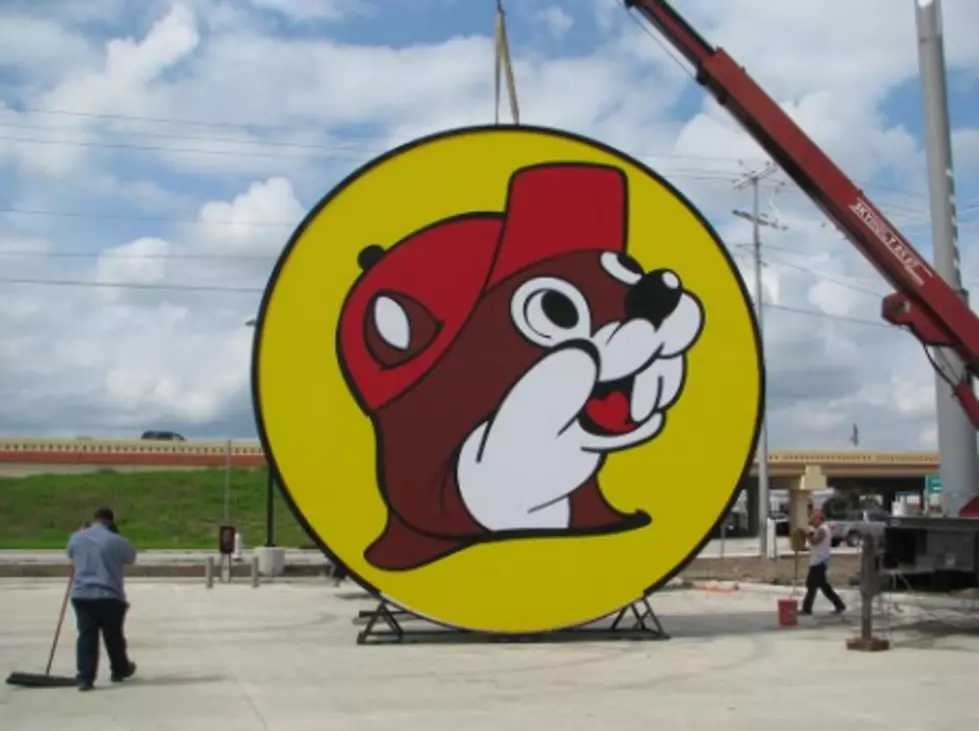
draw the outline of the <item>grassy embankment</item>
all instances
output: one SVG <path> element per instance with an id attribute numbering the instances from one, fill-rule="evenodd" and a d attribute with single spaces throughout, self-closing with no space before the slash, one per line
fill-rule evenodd
<path id="1" fill-rule="evenodd" d="M 212 548 L 216 546 L 218 526 L 223 519 L 225 472 L 222 468 L 183 472 L 169 471 L 140 473 L 121 473 L 109 471 L 82 475 L 42 475 L 19 478 L 0 478 L 0 549 L 34 549 L 63 548 L 70 533 L 89 517 L 96 507 L 106 504 L 114 509 L 122 533 L 141 549 L 183 549 Z M 264 544 L 265 534 L 266 472 L 259 469 L 236 469 L 231 472 L 230 516 L 243 535 L 247 547 Z M 277 490 L 275 504 L 275 544 L 288 547 L 309 546 L 311 542 L 299 526 Z"/>
<path id="2" fill-rule="evenodd" d="M 140 549 L 215 549 L 224 503 L 224 472 L 222 468 L 186 472 L 118 473 L 109 471 L 85 475 L 47 475 L 18 478 L 0 478 L 0 549 L 63 549 L 68 537 L 98 506 L 109 505 L 116 511 L 121 531 Z M 265 543 L 265 470 L 232 470 L 230 515 L 244 535 L 246 548 Z M 713 579 L 791 582 L 795 573 L 791 557 L 777 562 L 734 558 L 724 560 L 696 559 L 682 574 L 688 579 Z M 276 491 L 276 544 L 288 547 L 310 547 L 310 541 L 294 519 L 280 495 Z M 859 555 L 837 556 L 832 565 L 832 580 L 841 586 L 858 570 Z"/>

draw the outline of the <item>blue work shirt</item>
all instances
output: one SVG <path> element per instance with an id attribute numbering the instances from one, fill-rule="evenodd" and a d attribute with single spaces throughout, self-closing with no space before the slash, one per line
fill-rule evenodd
<path id="1" fill-rule="evenodd" d="M 75 599 L 117 599 L 125 602 L 124 577 L 124 566 L 135 563 L 137 552 L 130 542 L 101 523 L 96 521 L 90 526 L 77 531 L 70 538 L 66 551 L 74 565 L 74 583 L 71 596 Z"/>

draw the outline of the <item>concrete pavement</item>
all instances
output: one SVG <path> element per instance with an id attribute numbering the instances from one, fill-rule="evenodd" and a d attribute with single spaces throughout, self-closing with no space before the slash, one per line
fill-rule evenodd
<path id="1" fill-rule="evenodd" d="M 251 587 L 237 584 L 206 589 L 198 582 L 131 581 L 130 647 L 140 669 L 137 677 L 118 686 L 100 682 L 94 693 L 81 694 L 71 689 L 22 689 L 0 686 L 0 727 L 18 731 L 198 730 L 259 731 L 450 731 L 651 729 L 749 731 L 800 731 L 833 729 L 958 731 L 975 722 L 975 678 L 979 676 L 979 634 L 950 634 L 935 626 L 933 615 L 905 611 L 888 632 L 895 649 L 878 655 L 847 652 L 844 640 L 858 629 L 855 618 L 818 618 L 791 629 L 777 628 L 775 598 L 743 591 L 726 594 L 687 590 L 661 592 L 652 601 L 672 639 L 665 642 L 594 642 L 557 645 L 444 645 L 385 647 L 357 647 L 351 617 L 371 603 L 352 587 L 332 588 L 323 582 L 306 580 Z M 0 581 L 0 654 L 2 670 L 36 671 L 44 667 L 64 582 L 40 580 Z M 58 648 L 54 672 L 71 675 L 73 629 L 69 618 Z"/>
<path id="2" fill-rule="evenodd" d="M 758 555 L 758 538 L 734 538 L 723 540 L 712 540 L 699 555 L 703 557 L 745 557 Z M 140 552 L 138 562 L 147 565 L 162 565 L 203 563 L 208 555 L 214 555 L 215 552 L 170 550 L 151 550 Z M 0 564 L 33 563 L 52 563 L 59 564 L 68 562 L 62 550 L 0 550 Z M 323 554 L 316 550 L 286 549 L 286 564 L 291 565 L 302 565 L 320 563 L 325 561 Z M 778 548 L 780 555 L 788 555 L 792 552 L 787 538 L 779 537 Z M 842 547 L 834 549 L 834 553 L 853 553 L 858 550 Z M 249 553 L 247 546 L 245 552 Z"/>

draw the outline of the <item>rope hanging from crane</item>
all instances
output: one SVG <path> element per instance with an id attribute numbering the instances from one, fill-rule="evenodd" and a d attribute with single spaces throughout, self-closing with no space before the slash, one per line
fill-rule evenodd
<path id="1" fill-rule="evenodd" d="M 515 125 L 520 125 L 520 114 L 515 79 L 511 59 L 502 0 L 497 0 L 496 5 L 497 9 L 495 35 L 495 123 L 500 125 L 501 89 L 501 83 L 505 74 L 511 119 Z"/>

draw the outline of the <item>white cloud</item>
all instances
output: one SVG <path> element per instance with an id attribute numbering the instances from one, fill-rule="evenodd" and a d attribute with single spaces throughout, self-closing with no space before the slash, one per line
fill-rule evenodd
<path id="1" fill-rule="evenodd" d="M 285 245 L 280 231 L 295 227 L 307 213 L 306 209 L 297 199 L 290 181 L 283 178 L 271 178 L 265 181 L 253 183 L 248 189 L 229 202 L 210 202 L 201 207 L 198 243 L 204 248 L 211 247 L 218 251 L 223 249 L 243 254 L 262 252 L 277 252 Z"/>
<path id="2" fill-rule="evenodd" d="M 545 26 L 545 27 L 554 38 L 560 39 L 571 29 L 574 24 L 574 18 L 559 6 L 551 5 L 539 11 L 536 16 L 538 21 Z"/>
<path id="3" fill-rule="evenodd" d="M 344 37 L 342 21 L 366 5 L 322 0 L 253 0 L 242 4 L 159 1 L 141 11 L 152 16 L 104 41 L 73 12 L 0 18 L 0 65 L 20 79 L 0 101 L 19 111 L 0 112 L 12 136 L 42 138 L 47 144 L 0 140 L 1 207 L 75 212 L 67 217 L 0 214 L 11 241 L 0 242 L 0 278 L 141 284 L 143 289 L 0 285 L 5 307 L 0 308 L 0 431 L 133 431 L 165 425 L 211 434 L 251 431 L 247 385 L 251 331 L 242 324 L 253 314 L 275 258 L 310 206 L 344 174 L 393 143 L 445 127 L 492 120 L 492 36 L 465 31 L 465 2 L 432 4 L 442 22 L 419 39 L 401 37 L 389 11 L 373 13 L 378 36 L 355 42 Z M 913 337 L 879 325 L 879 298 L 888 288 L 868 264 L 831 229 L 811 203 L 780 174 L 763 184 L 763 207 L 787 229 L 763 229 L 770 423 L 773 446 L 846 446 L 850 422 L 858 422 L 864 445 L 916 447 L 933 443 L 934 379 Z M 808 3 L 688 0 L 681 6 L 707 38 L 725 47 L 898 223 L 916 236 L 929 231 L 922 145 L 910 132 L 916 112 L 884 104 L 893 90 L 918 81 L 912 7 L 896 13 L 890 0 Z M 709 214 L 734 254 L 748 286 L 753 288 L 749 227 L 729 211 L 750 206 L 749 192 L 732 190 L 733 181 L 765 156 L 719 105 L 697 95 L 689 78 L 654 41 L 608 0 L 593 0 L 594 20 L 542 3 L 522 21 L 546 28 L 563 50 L 556 58 L 521 43 L 535 33 L 509 15 L 523 120 L 589 134 L 647 160 Z M 969 0 L 945 0 L 949 67 L 979 74 L 979 51 L 968 30 L 979 26 L 979 5 Z M 975 128 L 954 134 L 960 190 L 975 189 L 979 142 Z M 964 266 L 969 270 L 979 217 L 960 196 Z M 328 34 L 309 31 L 309 21 L 329 21 Z M 966 94 L 952 85 L 953 104 L 969 103 Z M 901 193 L 873 185 L 882 176 Z"/>
<path id="4" fill-rule="evenodd" d="M 166 256 L 170 249 L 169 243 L 162 239 L 146 237 L 124 245 L 106 249 L 101 253 L 96 266 L 95 281 L 102 284 L 122 282 L 136 284 L 150 284 L 162 282 L 166 271 Z"/>
<path id="5" fill-rule="evenodd" d="M 192 52 L 200 40 L 193 11 L 184 4 L 175 4 L 167 14 L 155 22 L 141 41 L 130 38 L 117 38 L 107 42 L 99 64 L 66 68 L 61 78 L 52 88 L 32 95 L 30 108 L 70 113 L 59 116 L 56 126 L 52 126 L 51 115 L 30 113 L 11 114 L 4 120 L 22 130 L 35 130 L 30 134 L 17 135 L 26 142 L 7 144 L 7 150 L 18 153 L 18 162 L 25 168 L 43 176 L 62 177 L 81 174 L 84 170 L 83 164 L 93 148 L 88 146 L 99 139 L 91 131 L 100 113 L 140 113 L 140 99 L 148 92 L 147 87 Z"/>
<path id="6" fill-rule="evenodd" d="M 267 10 L 272 10 L 292 19 L 303 21 L 316 20 L 336 21 L 354 13 L 363 13 L 370 4 L 365 0 L 249 0 L 254 7 Z"/>
<path id="7" fill-rule="evenodd" d="M 0 70 L 12 68 L 30 77 L 34 83 L 50 83 L 73 67 L 93 63 L 96 51 L 90 43 L 53 21 L 14 15 L 4 18 L 0 26 Z"/>

